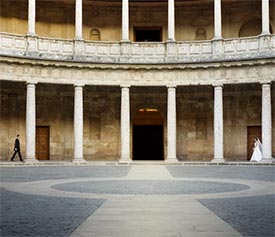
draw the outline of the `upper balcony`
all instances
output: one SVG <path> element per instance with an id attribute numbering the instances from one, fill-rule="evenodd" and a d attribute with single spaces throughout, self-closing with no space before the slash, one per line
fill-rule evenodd
<path id="1" fill-rule="evenodd" d="M 0 55 L 5 56 L 30 58 L 35 59 L 79 62 L 90 63 L 145 64 L 157 64 L 192 63 L 234 61 L 273 58 L 275 57 L 275 35 L 240 38 L 232 39 L 216 40 L 173 42 L 109 42 L 80 40 L 72 40 L 37 37 L 4 33 L 0 33 Z"/>
<path id="2" fill-rule="evenodd" d="M 54 60 L 91 63 L 142 64 L 162 64 L 216 62 L 271 58 L 275 56 L 275 37 L 273 33 L 275 28 L 274 9 L 274 0 L 244 0 L 240 1 L 232 0 L 165 0 L 157 1 L 147 0 L 143 1 L 137 0 L 96 0 L 92 1 L 86 0 L 58 0 L 54 1 L 46 0 L 23 1 L 19 0 L 2 0 L 0 6 L 0 55 L 4 56 L 19 57 L 46 60 Z"/>

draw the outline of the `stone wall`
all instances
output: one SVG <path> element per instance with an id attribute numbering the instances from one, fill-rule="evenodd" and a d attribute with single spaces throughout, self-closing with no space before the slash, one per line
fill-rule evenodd
<path id="1" fill-rule="evenodd" d="M 209 86 L 186 86 L 177 88 L 177 155 L 180 160 L 211 160 L 213 156 L 213 88 Z M 84 159 L 89 160 L 117 160 L 120 155 L 120 87 L 86 86 L 84 90 Z M 37 113 L 36 126 L 50 126 L 50 160 L 72 160 L 73 154 L 73 131 L 74 89 L 72 85 L 67 85 L 36 84 L 36 103 Z M 261 86 L 257 84 L 248 84 L 244 85 L 224 85 L 224 145 L 225 159 L 230 160 L 246 161 L 247 153 L 247 126 L 261 125 Z M 0 145 L 0 156 L 2 160 L 8 160 L 12 156 L 15 134 L 20 134 L 22 153 L 25 157 L 25 111 L 26 87 L 24 83 L 1 81 L 1 98 Z M 131 117 L 131 122 L 139 108 L 156 108 L 162 114 L 164 121 L 164 156 L 166 156 L 166 148 L 167 144 L 166 135 L 167 92 L 165 87 L 130 87 Z M 272 87 L 273 131 L 273 156 L 275 156 L 275 109 L 274 105 L 275 97 L 274 82 Z"/>

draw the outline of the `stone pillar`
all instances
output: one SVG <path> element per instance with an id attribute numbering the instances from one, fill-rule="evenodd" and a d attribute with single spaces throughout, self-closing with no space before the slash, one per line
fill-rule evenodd
<path id="1" fill-rule="evenodd" d="M 262 84 L 262 144 L 263 162 L 271 163 L 272 161 L 272 123 L 271 116 L 272 118 L 271 112 L 272 114 L 271 107 L 271 84 L 269 83 L 264 83 L 266 84 Z"/>
<path id="2" fill-rule="evenodd" d="M 222 24 L 221 7 L 221 0 L 215 0 L 214 3 L 214 39 L 222 39 Z"/>
<path id="3" fill-rule="evenodd" d="M 131 162 L 130 155 L 130 100 L 129 87 L 131 86 L 122 86 L 121 89 L 121 156 L 119 162 L 123 163 L 127 163 Z"/>
<path id="4" fill-rule="evenodd" d="M 214 85 L 214 157 L 212 161 L 213 162 L 224 162 L 224 158 L 223 139 L 223 89 L 222 85 Z"/>
<path id="5" fill-rule="evenodd" d="M 27 83 L 26 107 L 26 153 L 25 162 L 37 162 L 35 154 L 36 140 L 36 110 L 35 89 L 35 83 Z"/>
<path id="6" fill-rule="evenodd" d="M 262 0 L 262 33 L 260 34 L 264 35 L 268 35 L 270 34 L 269 23 L 269 0 Z"/>
<path id="7" fill-rule="evenodd" d="M 122 41 L 127 41 L 125 42 L 129 41 L 129 3 L 128 1 L 130 0 L 122 0 Z"/>
<path id="8" fill-rule="evenodd" d="M 170 87 L 169 85 L 168 89 L 167 104 L 167 157 L 165 161 L 168 162 L 178 162 L 176 155 L 176 131 L 177 127 L 176 122 L 176 87 Z"/>
<path id="9" fill-rule="evenodd" d="M 28 35 L 33 36 L 35 35 L 35 22 L 36 10 L 36 6 L 35 1 L 37 0 L 28 0 Z"/>
<path id="10" fill-rule="evenodd" d="M 168 0 L 168 41 L 175 41 L 175 11 L 174 0 Z"/>
<path id="11" fill-rule="evenodd" d="M 75 38 L 79 40 L 82 40 L 83 39 L 82 32 L 82 0 L 76 0 L 75 5 L 76 3 L 75 8 Z"/>
<path id="12" fill-rule="evenodd" d="M 76 163 L 84 163 L 85 161 L 83 157 L 83 89 L 84 85 L 75 85 L 74 90 L 74 153 L 73 162 Z"/>

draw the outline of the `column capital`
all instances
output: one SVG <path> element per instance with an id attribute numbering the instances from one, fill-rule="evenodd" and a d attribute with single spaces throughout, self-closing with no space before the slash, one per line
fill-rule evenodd
<path id="1" fill-rule="evenodd" d="M 266 81 L 265 81 L 259 83 L 263 86 L 271 86 L 271 82 L 272 83 L 270 79 L 270 81 L 268 80 Z"/>
<path id="2" fill-rule="evenodd" d="M 171 85 L 166 85 L 166 88 L 169 89 L 176 89 L 177 87 L 177 85 L 175 84 L 169 84 Z"/>
<path id="3" fill-rule="evenodd" d="M 75 83 L 74 86 L 75 88 L 80 87 L 82 88 L 86 86 L 85 85 L 84 83 Z"/>
<path id="4" fill-rule="evenodd" d="M 120 85 L 121 89 L 130 89 L 131 85 Z"/>
<path id="5" fill-rule="evenodd" d="M 223 83 L 217 82 L 215 83 L 212 84 L 212 85 L 215 89 L 218 88 L 223 88 L 224 84 L 223 86 Z"/>
<path id="6" fill-rule="evenodd" d="M 26 84 L 27 86 L 32 85 L 34 86 L 39 83 L 36 81 L 26 81 Z"/>

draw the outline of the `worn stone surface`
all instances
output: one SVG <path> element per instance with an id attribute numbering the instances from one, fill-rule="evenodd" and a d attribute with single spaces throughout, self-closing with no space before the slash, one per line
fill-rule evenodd
<path id="1" fill-rule="evenodd" d="M 273 237 L 275 233 L 275 229 L 274 225 L 275 219 L 274 215 L 275 211 L 275 195 L 271 195 L 267 196 L 253 197 L 240 198 L 236 198 L 218 199 L 214 200 L 208 199 L 201 200 L 199 201 L 209 209 L 214 212 L 225 221 L 230 224 L 233 228 L 240 232 L 244 236 Z"/>
<path id="2" fill-rule="evenodd" d="M 91 200 L 54 197 L 48 197 L 39 195 L 35 196 L 10 192 L 0 188 L 1 195 L 0 196 L 0 203 L 1 207 L 0 218 L 1 236 L 19 237 L 20 236 L 31 236 L 35 237 L 40 236 L 49 236 L 56 237 L 69 236 L 73 230 L 74 230 L 91 214 L 104 203 L 105 199 L 89 199 Z"/>
<path id="3" fill-rule="evenodd" d="M 275 181 L 275 167 L 252 167 L 248 168 L 248 167 L 233 166 L 229 166 L 221 167 L 223 166 L 203 167 L 189 166 L 185 167 L 181 166 L 167 166 L 167 168 L 173 177 L 188 177 L 205 178 L 214 177 L 218 179 L 224 178 L 226 177 L 232 179 L 238 179 L 257 180 L 273 182 Z M 200 171 L 203 170 L 203 172 Z"/>
<path id="4" fill-rule="evenodd" d="M 272 237 L 274 232 L 274 190 L 269 190 L 275 180 L 273 167 L 263 167 L 213 166 L 209 167 L 203 166 L 190 167 L 174 166 L 150 165 L 119 166 L 105 166 L 87 167 L 83 166 L 65 167 L 37 167 L 5 168 L 0 169 L 1 186 L 6 188 L 1 190 L 1 216 L 0 223 L 2 233 L 6 236 L 68 236 L 71 232 L 72 236 L 183 236 L 196 236 L 207 237 L 222 236 L 226 237 L 239 236 L 263 236 Z M 97 194 L 98 198 L 90 197 L 91 186 L 83 186 L 84 182 L 74 182 L 81 179 L 94 182 L 96 190 L 92 191 L 104 190 L 103 194 Z M 188 197 L 178 196 L 172 192 L 184 190 L 189 193 Z M 66 187 L 63 191 L 52 189 L 59 183 L 59 188 Z M 250 189 L 241 189 L 244 184 L 249 185 Z M 151 187 L 150 182 L 156 185 L 156 189 Z M 142 192 L 148 194 L 144 196 L 138 196 Z M 99 183 L 104 179 L 106 186 Z M 256 186 L 261 188 L 262 196 Z M 151 196 L 157 192 L 163 194 Z M 179 177 L 185 177 L 181 182 Z M 212 196 L 206 199 L 205 195 Z M 129 197 L 129 192 L 133 193 Z"/>
<path id="5" fill-rule="evenodd" d="M 27 167 L 0 168 L 0 182 L 28 182 L 38 180 L 58 179 L 71 178 L 87 177 L 91 177 L 95 178 L 96 177 L 100 178 L 105 177 L 123 177 L 127 175 L 130 169 L 130 166 L 118 166 L 115 168 L 112 166 L 96 167 L 98 166 L 92 167 L 79 167 L 75 166 L 75 167 Z"/>
<path id="6" fill-rule="evenodd" d="M 165 181 L 167 180 L 158 181 L 154 180 L 154 181 L 143 180 L 141 181 L 130 180 L 126 181 L 102 181 L 80 182 L 70 183 L 66 184 L 54 185 L 52 188 L 65 191 L 71 191 L 83 193 L 89 193 L 112 194 L 123 194 L 150 195 L 166 195 L 189 194 L 214 193 L 236 191 L 243 190 L 249 188 L 248 186 L 244 185 L 229 183 L 201 182 L 203 181 Z"/>

